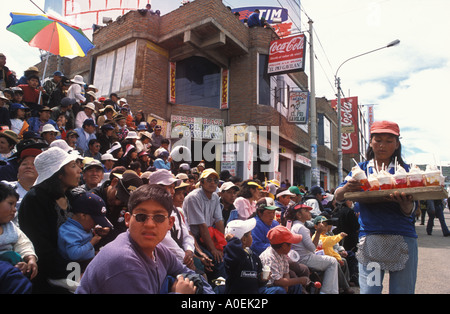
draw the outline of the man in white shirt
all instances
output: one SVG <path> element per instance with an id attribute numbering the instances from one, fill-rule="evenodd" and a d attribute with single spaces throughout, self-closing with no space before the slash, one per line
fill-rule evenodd
<path id="1" fill-rule="evenodd" d="M 91 119 L 94 121 L 96 121 L 95 110 L 95 106 L 93 103 L 89 103 L 87 104 L 86 104 L 83 110 L 83 111 L 78 112 L 75 122 L 75 128 L 79 128 L 82 127 L 83 123 L 86 119 Z"/>
<path id="2" fill-rule="evenodd" d="M 311 213 L 313 218 L 319 215 L 320 215 L 323 210 L 322 202 L 324 195 L 326 195 L 325 191 L 319 186 L 313 186 L 310 191 L 310 193 L 303 199 L 305 199 L 304 204 L 308 206 L 312 207 Z"/>

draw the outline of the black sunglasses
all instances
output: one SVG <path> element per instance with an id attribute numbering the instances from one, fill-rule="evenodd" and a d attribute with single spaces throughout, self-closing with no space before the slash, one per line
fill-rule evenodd
<path id="1" fill-rule="evenodd" d="M 137 222 L 144 223 L 150 218 L 156 223 L 162 223 L 169 217 L 161 214 L 150 215 L 141 213 L 137 213 L 139 214 L 133 214 L 134 217 Z"/>

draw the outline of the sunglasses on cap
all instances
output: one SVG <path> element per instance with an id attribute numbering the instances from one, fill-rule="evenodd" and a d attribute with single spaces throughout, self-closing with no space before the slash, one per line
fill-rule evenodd
<path id="1" fill-rule="evenodd" d="M 141 223 L 145 223 L 147 220 L 151 218 L 155 223 L 162 223 L 169 217 L 161 214 L 158 214 L 150 215 L 142 213 L 137 213 L 139 214 L 132 214 L 132 216 L 134 216 L 136 221 Z"/>

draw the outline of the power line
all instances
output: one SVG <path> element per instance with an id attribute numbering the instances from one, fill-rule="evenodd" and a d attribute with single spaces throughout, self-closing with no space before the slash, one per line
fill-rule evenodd
<path id="1" fill-rule="evenodd" d="M 46 14 L 46 12 L 39 7 L 33 0 L 29 0 L 32 4 L 38 8 L 42 13 L 43 11 L 43 14 Z"/>

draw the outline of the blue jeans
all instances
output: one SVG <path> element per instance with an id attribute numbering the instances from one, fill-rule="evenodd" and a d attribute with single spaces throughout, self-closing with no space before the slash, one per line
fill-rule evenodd
<path id="1" fill-rule="evenodd" d="M 399 271 L 389 272 L 389 294 L 414 294 L 417 275 L 418 255 L 418 251 L 417 238 L 403 237 L 408 246 L 408 253 L 409 257 L 403 270 Z M 378 268 L 376 263 L 368 263 L 366 267 L 359 262 L 359 274 L 360 294 L 381 294 L 384 285 L 382 285 L 385 271 Z"/>
<path id="2" fill-rule="evenodd" d="M 434 224 L 434 219 L 437 218 L 439 219 L 440 225 L 444 236 L 449 236 L 450 232 L 446 224 L 444 216 L 444 211 L 443 206 L 435 206 L 432 202 L 434 201 L 427 201 L 427 212 L 429 216 L 429 217 L 426 229 L 428 235 L 431 235 L 432 233 L 433 228 Z"/>

